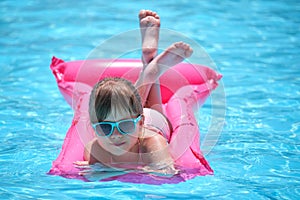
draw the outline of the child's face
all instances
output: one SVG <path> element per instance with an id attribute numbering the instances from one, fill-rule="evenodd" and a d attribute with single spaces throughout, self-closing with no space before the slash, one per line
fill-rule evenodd
<path id="1" fill-rule="evenodd" d="M 135 132 L 128 134 L 124 134 L 120 133 L 116 127 L 114 129 L 111 136 L 107 137 L 98 137 L 98 143 L 107 151 L 115 155 L 122 155 L 130 151 L 132 147 L 136 144 L 138 140 L 138 136 L 142 126 L 142 120 L 136 124 L 136 128 Z M 113 122 L 119 122 L 117 121 L 128 119 L 135 118 L 138 116 L 133 116 L 128 112 L 124 110 L 119 110 L 113 109 L 112 111 L 107 117 L 104 121 Z"/>

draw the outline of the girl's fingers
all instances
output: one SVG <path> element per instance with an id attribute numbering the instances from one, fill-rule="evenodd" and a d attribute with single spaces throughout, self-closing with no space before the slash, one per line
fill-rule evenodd
<path id="1" fill-rule="evenodd" d="M 74 164 L 76 168 L 86 169 L 87 168 L 91 168 L 89 164 L 88 165 L 88 161 L 76 161 L 72 163 Z"/>

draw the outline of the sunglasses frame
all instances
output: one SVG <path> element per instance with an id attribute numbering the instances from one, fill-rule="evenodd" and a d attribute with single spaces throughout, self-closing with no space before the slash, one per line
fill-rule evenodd
<path id="1" fill-rule="evenodd" d="M 110 137 L 114 131 L 116 127 L 120 134 L 125 135 L 133 133 L 136 129 L 136 124 L 142 119 L 142 115 L 137 116 L 139 117 L 128 119 L 126 119 L 114 122 L 105 121 L 97 123 L 92 124 L 92 126 L 95 131 L 97 135 L 97 136 L 102 137 Z M 134 131 L 132 132 L 124 132 L 120 129 L 119 124 L 123 122 L 125 122 L 126 121 L 132 121 L 134 124 Z M 96 125 L 107 124 L 111 125 L 112 128 L 111 129 L 110 133 L 108 134 L 107 135 L 98 133 L 97 129 L 96 131 Z"/>

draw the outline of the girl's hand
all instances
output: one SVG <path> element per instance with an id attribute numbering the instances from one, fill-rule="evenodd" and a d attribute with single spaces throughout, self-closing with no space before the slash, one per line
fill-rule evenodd
<path id="1" fill-rule="evenodd" d="M 176 169 L 172 166 L 167 166 L 163 168 L 159 169 L 152 166 L 145 166 L 147 167 L 143 167 L 141 170 L 144 172 L 159 176 L 168 177 L 170 178 L 171 177 L 179 173 L 179 170 Z"/>
<path id="2" fill-rule="evenodd" d="M 89 167 L 90 166 L 88 162 L 89 161 L 76 161 L 72 163 L 76 166 L 74 167 L 81 169 L 82 168 Z"/>
<path id="3" fill-rule="evenodd" d="M 112 168 L 105 166 L 100 163 L 96 163 L 92 165 L 90 165 L 89 166 L 88 161 L 77 161 L 72 164 L 74 164 L 76 168 L 81 169 L 81 170 L 78 174 L 81 176 L 83 176 L 89 180 L 92 181 L 98 181 L 103 179 L 121 175 L 129 173 L 133 171 L 134 170 L 128 170 L 116 168 Z"/>
<path id="4" fill-rule="evenodd" d="M 89 165 L 88 161 L 77 161 L 73 162 L 73 163 L 76 168 L 80 169 L 80 172 L 78 173 L 80 176 L 84 176 L 90 174 L 92 171 L 92 165 Z"/>

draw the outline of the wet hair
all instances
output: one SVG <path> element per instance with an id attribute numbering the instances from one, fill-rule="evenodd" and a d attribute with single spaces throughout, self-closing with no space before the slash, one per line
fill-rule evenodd
<path id="1" fill-rule="evenodd" d="M 139 115 L 143 113 L 143 109 L 140 95 L 134 85 L 129 81 L 125 79 L 116 77 L 112 77 L 110 78 L 106 78 L 101 80 L 94 86 L 90 96 L 89 105 L 89 111 L 90 119 L 91 123 L 95 123 L 100 122 L 106 119 L 107 117 L 112 111 L 114 109 L 118 110 L 123 109 L 124 111 L 128 111 L 130 115 L 134 116 Z"/>

